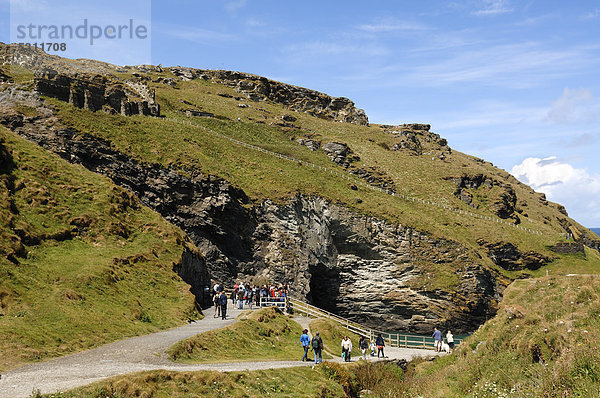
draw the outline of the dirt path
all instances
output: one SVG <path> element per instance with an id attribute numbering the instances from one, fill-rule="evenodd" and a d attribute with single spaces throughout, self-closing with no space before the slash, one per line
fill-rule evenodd
<path id="1" fill-rule="evenodd" d="M 200 364 L 194 365 L 173 363 L 166 358 L 165 350 L 173 344 L 196 334 L 223 327 L 234 322 L 240 311 L 230 309 L 228 319 L 213 318 L 211 310 L 207 311 L 207 316 L 202 320 L 184 326 L 153 334 L 126 339 L 83 352 L 69 355 L 52 360 L 28 365 L 2 374 L 0 381 L 0 398 L 11 398 L 28 397 L 37 390 L 44 394 L 62 391 L 85 385 L 113 376 L 133 372 L 163 369 L 173 371 L 197 371 L 204 370 L 233 371 L 256 370 L 302 366 L 311 366 L 311 362 L 291 361 L 270 361 Z M 415 356 L 428 356 L 433 354 L 430 350 L 390 349 L 385 352 L 392 359 L 410 359 Z M 299 346 L 299 360 L 303 354 Z M 333 360 L 341 361 L 339 357 Z M 303 320 L 298 319 L 302 325 Z"/>

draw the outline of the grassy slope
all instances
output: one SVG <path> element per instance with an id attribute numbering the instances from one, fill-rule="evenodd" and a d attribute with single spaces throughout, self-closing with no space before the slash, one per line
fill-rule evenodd
<path id="1" fill-rule="evenodd" d="M 280 203 L 298 192 L 308 195 L 318 195 L 343 204 L 360 213 L 373 215 L 445 238 L 458 241 L 474 251 L 482 251 L 476 242 L 480 237 L 489 242 L 507 241 L 517 245 L 523 251 L 533 250 L 560 259 L 559 255 L 552 254 L 546 247 L 564 239 L 557 219 L 564 218 L 555 204 L 542 201 L 539 194 L 519 183 L 505 172 L 454 150 L 445 162 L 429 155 L 415 156 L 403 151 L 390 151 L 384 147 L 392 147 L 396 139 L 376 125 L 364 126 L 333 122 L 286 109 L 280 105 L 268 102 L 255 103 L 247 100 L 248 108 L 238 108 L 239 99 L 221 97 L 216 94 L 240 95 L 232 88 L 201 80 L 179 82 L 177 89 L 158 83 L 151 83 L 165 118 L 127 117 L 83 110 L 52 100 L 62 122 L 81 131 L 110 140 L 115 148 L 144 162 L 159 164 L 186 172 L 192 169 L 219 176 L 242 188 L 253 200 L 258 201 L 268 198 Z M 322 151 L 313 152 L 291 140 L 315 131 L 322 142 L 339 141 L 347 143 L 361 159 L 360 165 L 377 167 L 393 179 L 400 193 L 444 203 L 460 209 L 485 215 L 493 215 L 491 210 L 496 188 L 489 192 L 490 197 L 477 196 L 480 209 L 473 209 L 454 196 L 455 184 L 444 178 L 464 175 L 487 174 L 500 181 L 511 184 L 517 193 L 518 201 L 529 217 L 521 216 L 523 226 L 540 231 L 543 235 L 533 235 L 512 227 L 455 213 L 436 207 L 407 201 L 361 187 L 355 192 L 348 181 L 327 172 L 242 147 L 217 135 L 213 131 L 340 172 L 341 168 L 333 164 Z M 439 272 L 426 281 L 426 288 L 451 288 L 457 281 L 452 271 L 436 267 Z M 195 107 L 217 114 L 217 118 L 187 118 L 177 110 L 190 107 L 181 100 L 191 102 Z M 298 120 L 293 123 L 301 129 L 284 129 L 269 125 L 283 114 L 293 114 Z M 520 277 L 530 272 L 498 270 L 508 278 Z M 498 268 L 484 255 L 483 260 L 489 267 Z"/>
<path id="2" fill-rule="evenodd" d="M 344 336 L 347 336 L 351 340 L 353 345 L 352 354 L 352 358 L 358 359 L 362 353 L 358 347 L 359 335 L 356 334 L 349 331 L 338 323 L 327 319 L 320 318 L 311 321 L 309 327 L 313 336 L 318 331 L 324 343 L 325 349 L 337 356 L 341 356 L 341 342 Z"/>
<path id="3" fill-rule="evenodd" d="M 275 307 L 271 307 L 253 312 L 233 324 L 221 329 L 205 332 L 179 342 L 170 347 L 167 352 L 172 359 L 179 362 L 193 363 L 229 361 L 300 360 L 303 352 L 299 340 L 302 330 L 301 326 Z"/>
<path id="4" fill-rule="evenodd" d="M 0 253 L 7 253 L 19 247 L 16 231 L 32 240 L 25 248 L 27 258 L 18 258 L 18 266 L 0 255 L 0 369 L 10 368 L 26 362 L 52 357 L 88 348 L 129 336 L 151 332 L 180 324 L 195 313 L 189 287 L 172 272 L 172 265 L 181 258 L 184 234 L 150 210 L 140 206 L 136 199 L 107 179 L 68 163 L 0 127 L 0 138 L 12 154 L 16 167 L 9 175 L 14 179 L 15 192 L 9 192 L 5 183 L 0 184 Z M 77 219 L 90 223 L 70 240 L 56 240 L 47 237 L 66 231 L 73 231 Z M 0 180 L 7 181 L 10 176 L 0 174 Z M 10 210 L 10 199 L 16 209 Z"/>
<path id="5" fill-rule="evenodd" d="M 48 397 L 61 398 L 112 397 L 116 398 L 137 397 L 167 398 L 174 397 L 178 398 L 203 396 L 222 397 L 258 397 L 262 396 L 295 397 L 345 397 L 344 390 L 336 381 L 320 370 L 305 367 L 284 369 L 244 372 L 235 372 L 225 373 L 213 371 L 197 372 L 177 372 L 157 371 L 133 374 L 117 377 L 64 393 L 47 395 Z"/>
<path id="6" fill-rule="evenodd" d="M 483 325 L 479 330 L 455 351 L 455 355 L 443 357 L 433 362 L 419 364 L 407 375 L 407 396 L 421 395 L 425 397 L 460 397 L 465 396 L 492 397 L 509 395 L 519 397 L 530 397 L 534 396 L 557 397 L 571 396 L 578 397 L 600 396 L 600 353 L 597 348 L 600 337 L 600 277 L 545 277 L 537 279 L 515 281 L 505 292 L 504 298 L 497 316 Z"/>

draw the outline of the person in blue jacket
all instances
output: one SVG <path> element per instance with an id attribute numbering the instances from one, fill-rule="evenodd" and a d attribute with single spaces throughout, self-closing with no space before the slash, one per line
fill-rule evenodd
<path id="1" fill-rule="evenodd" d="M 310 338 L 308 334 L 308 330 L 304 329 L 302 334 L 300 338 L 300 341 L 304 350 L 304 356 L 302 357 L 302 361 L 307 361 L 309 360 L 307 356 L 309 348 L 310 348 Z"/>

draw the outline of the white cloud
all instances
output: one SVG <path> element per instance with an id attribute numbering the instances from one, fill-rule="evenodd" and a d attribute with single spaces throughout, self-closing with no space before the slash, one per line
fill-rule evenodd
<path id="1" fill-rule="evenodd" d="M 509 5 L 509 0 L 482 0 L 479 9 L 472 12 L 473 15 L 481 16 L 494 15 L 512 12 L 513 10 Z"/>
<path id="2" fill-rule="evenodd" d="M 510 172 L 518 179 L 537 191 L 544 192 L 550 200 L 565 205 L 571 217 L 583 224 L 590 227 L 600 225 L 600 174 L 591 174 L 585 169 L 579 169 L 555 157 L 542 158 L 527 158 L 520 164 L 513 167 Z"/>
<path id="3" fill-rule="evenodd" d="M 590 123 L 600 121 L 600 99 L 594 97 L 590 89 L 574 89 L 564 88 L 562 95 L 558 99 L 554 101 L 548 113 L 547 120 L 552 122 L 564 124 L 581 123 Z"/>

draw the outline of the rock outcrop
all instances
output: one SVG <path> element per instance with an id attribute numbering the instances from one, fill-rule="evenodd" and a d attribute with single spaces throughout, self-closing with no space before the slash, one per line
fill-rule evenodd
<path id="1" fill-rule="evenodd" d="M 336 121 L 351 123 L 362 125 L 368 125 L 368 119 L 363 109 L 356 108 L 354 103 L 346 97 L 332 97 L 320 92 L 275 81 L 262 77 L 245 73 L 220 70 L 205 70 L 177 67 L 167 68 L 176 76 L 185 81 L 196 79 L 208 80 L 234 88 L 241 94 L 253 101 L 263 101 L 268 100 L 285 105 L 289 109 Z"/>
<path id="2" fill-rule="evenodd" d="M 547 265 L 552 259 L 533 251 L 530 251 L 523 253 L 517 247 L 511 243 L 505 242 L 487 243 L 481 240 L 477 242 L 488 250 L 489 256 L 495 264 L 506 270 L 511 271 L 521 270 L 525 269 L 534 270 L 538 269 L 542 266 Z"/>
<path id="3" fill-rule="evenodd" d="M 374 327 L 381 327 L 385 319 L 385 329 L 427 331 L 434 325 L 451 327 L 458 331 L 470 331 L 492 314 L 503 287 L 491 272 L 479 264 L 475 255 L 458 243 L 438 239 L 401 225 L 393 225 L 377 218 L 356 214 L 346 208 L 317 197 L 295 196 L 287 204 L 277 205 L 267 200 L 251 207 L 245 194 L 223 180 L 189 171 L 189 177 L 157 165 L 143 165 L 111 148 L 109 142 L 65 128 L 48 127 L 43 117 L 24 119 L 13 128 L 15 132 L 68 160 L 109 177 L 117 184 L 134 192 L 140 201 L 183 229 L 202 254 L 186 253 L 182 264 L 173 267 L 190 284 L 199 301 L 203 300 L 203 292 L 208 277 L 228 284 L 236 280 L 257 277 L 267 278 L 276 283 L 290 283 L 292 295 L 308 299 L 317 305 Z M 420 282 L 430 271 L 422 265 L 440 262 L 453 263 L 456 294 L 428 288 Z"/>
<path id="4" fill-rule="evenodd" d="M 454 195 L 472 207 L 477 208 L 481 205 L 474 201 L 474 193 L 481 189 L 487 190 L 485 196 L 493 199 L 489 209 L 500 218 L 505 219 L 512 219 L 515 224 L 519 224 L 521 221 L 517 213 L 517 196 L 513 188 L 509 183 L 505 183 L 488 176 L 481 174 L 476 175 L 465 175 L 464 176 L 447 178 L 455 183 L 457 188 Z"/>
<path id="5" fill-rule="evenodd" d="M 88 109 L 95 112 L 101 110 L 111 113 L 119 113 L 126 116 L 137 114 L 155 116 L 160 116 L 160 108 L 154 97 L 154 92 L 143 83 L 127 81 L 124 85 L 119 82 L 112 81 L 107 77 L 100 75 L 77 74 L 70 76 L 51 69 L 46 69 L 36 73 L 35 78 L 35 88 L 41 95 L 59 99 L 80 108 Z"/>

